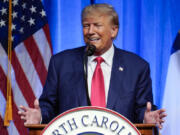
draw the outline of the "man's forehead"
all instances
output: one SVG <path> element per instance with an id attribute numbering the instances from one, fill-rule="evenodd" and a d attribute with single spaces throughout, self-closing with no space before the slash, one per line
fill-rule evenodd
<path id="1" fill-rule="evenodd" d="M 96 11 L 88 12 L 86 13 L 84 17 L 84 18 L 95 17 L 95 16 L 97 17 L 104 16 L 108 15 L 102 12 L 99 12 L 95 10 Z"/>
<path id="2" fill-rule="evenodd" d="M 100 14 L 92 15 L 93 14 L 89 15 L 84 18 L 83 19 L 83 23 L 89 22 L 92 21 L 92 22 L 95 21 L 96 22 L 105 21 L 106 17 L 107 19 L 108 17 L 109 16 Z"/>

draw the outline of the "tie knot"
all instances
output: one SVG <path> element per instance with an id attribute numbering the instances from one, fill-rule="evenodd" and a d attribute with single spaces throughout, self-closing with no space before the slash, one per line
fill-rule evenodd
<path id="1" fill-rule="evenodd" d="M 94 60 L 98 63 L 96 64 L 100 64 L 105 60 L 101 57 L 96 57 Z"/>

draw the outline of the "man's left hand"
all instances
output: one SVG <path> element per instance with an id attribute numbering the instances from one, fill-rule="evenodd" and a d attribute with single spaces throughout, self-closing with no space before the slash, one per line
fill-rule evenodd
<path id="1" fill-rule="evenodd" d="M 165 114 L 165 109 L 160 109 L 155 111 L 151 111 L 152 106 L 150 102 L 147 102 L 147 106 L 144 116 L 144 123 L 155 124 L 157 124 L 160 129 L 162 129 L 162 123 L 164 123 L 164 122 L 163 118 L 167 116 L 166 112 Z"/>

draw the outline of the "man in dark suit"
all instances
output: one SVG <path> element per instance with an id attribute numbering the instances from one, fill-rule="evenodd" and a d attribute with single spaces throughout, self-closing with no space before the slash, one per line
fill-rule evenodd
<path id="1" fill-rule="evenodd" d="M 87 58 L 87 81 L 88 86 L 86 88 L 86 80 L 84 77 L 84 54 L 88 47 L 82 47 L 64 51 L 52 57 L 50 62 L 47 79 L 43 92 L 39 100 L 35 100 L 35 108 L 29 108 L 22 106 L 20 107 L 25 111 L 18 111 L 24 121 L 25 119 L 25 124 L 36 124 L 41 122 L 43 123 L 47 123 L 59 114 L 72 108 L 89 105 L 89 101 L 94 106 L 106 107 L 116 111 L 128 118 L 132 123 L 154 123 L 158 124 L 160 128 L 162 127 L 163 119 L 166 115 L 164 109 L 156 110 L 153 104 L 153 100 L 151 83 L 150 72 L 148 63 L 138 56 L 132 53 L 116 48 L 113 42 L 114 39 L 117 35 L 119 27 L 118 16 L 113 7 L 107 4 L 94 4 L 96 5 L 91 5 L 85 8 L 82 13 L 82 18 L 83 32 L 85 43 L 93 45 L 96 47 L 95 53 Z M 97 64 L 99 58 L 101 62 Z"/>

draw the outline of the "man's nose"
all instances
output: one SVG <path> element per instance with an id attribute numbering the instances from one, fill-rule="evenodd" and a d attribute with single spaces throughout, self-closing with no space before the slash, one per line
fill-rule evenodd
<path id="1" fill-rule="evenodd" d="M 92 25 L 90 25 L 88 32 L 90 34 L 94 34 L 94 26 Z"/>

